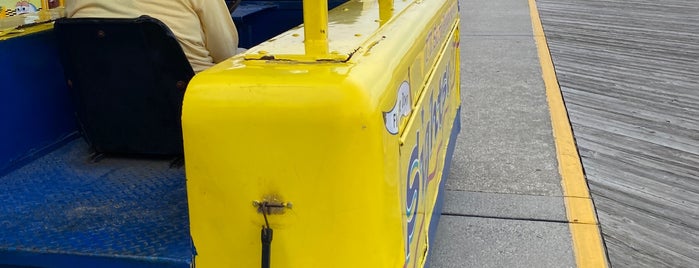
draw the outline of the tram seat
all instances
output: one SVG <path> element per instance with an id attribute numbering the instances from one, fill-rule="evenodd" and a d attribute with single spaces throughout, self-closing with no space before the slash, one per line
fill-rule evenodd
<path id="1" fill-rule="evenodd" d="M 66 80 L 76 107 L 76 113 L 82 134 L 95 152 L 110 154 L 181 155 L 183 151 L 181 123 L 181 112 L 184 93 L 188 82 L 195 74 L 176 38 L 165 24 L 152 17 L 143 16 L 133 19 L 80 18 L 60 19 L 54 24 Z"/>

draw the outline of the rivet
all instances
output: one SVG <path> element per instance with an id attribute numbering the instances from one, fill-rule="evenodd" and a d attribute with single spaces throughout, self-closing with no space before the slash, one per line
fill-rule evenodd
<path id="1" fill-rule="evenodd" d="M 176 87 L 180 90 L 185 90 L 187 86 L 187 82 L 181 80 L 176 82 Z"/>

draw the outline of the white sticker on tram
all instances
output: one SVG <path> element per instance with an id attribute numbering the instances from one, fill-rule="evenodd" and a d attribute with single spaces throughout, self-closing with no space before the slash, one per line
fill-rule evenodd
<path id="1" fill-rule="evenodd" d="M 410 86 L 407 81 L 403 81 L 399 87 L 397 95 L 396 102 L 390 111 L 384 113 L 384 119 L 386 128 L 388 132 L 394 135 L 399 133 L 399 126 L 402 118 L 409 115 L 411 111 L 411 105 Z"/>

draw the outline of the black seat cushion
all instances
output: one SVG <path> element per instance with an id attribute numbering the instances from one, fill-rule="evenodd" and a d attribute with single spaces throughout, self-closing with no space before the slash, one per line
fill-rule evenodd
<path id="1" fill-rule="evenodd" d="M 108 153 L 170 155 L 182 154 L 181 113 L 182 102 L 187 83 L 194 76 L 194 72 L 175 37 L 166 25 L 156 19 L 146 16 L 133 19 L 109 19 L 87 18 L 63 19 L 56 21 L 55 28 L 65 74 L 70 89 L 76 105 L 76 112 L 84 137 L 97 153 Z"/>

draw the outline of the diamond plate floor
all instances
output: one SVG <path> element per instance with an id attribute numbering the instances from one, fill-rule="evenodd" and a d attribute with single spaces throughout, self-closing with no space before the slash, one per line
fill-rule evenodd
<path id="1" fill-rule="evenodd" d="M 83 140 L 78 139 L 0 178 L 0 227 L 3 231 L 0 235 L 0 264 L 21 265 L 36 265 L 56 267 L 155 267 L 190 267 L 193 253 L 190 239 L 184 168 L 169 168 L 170 160 L 106 158 L 97 163 L 90 162 L 88 148 Z"/>

